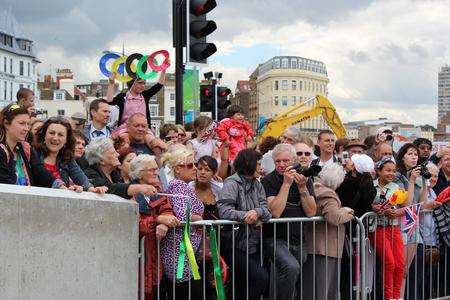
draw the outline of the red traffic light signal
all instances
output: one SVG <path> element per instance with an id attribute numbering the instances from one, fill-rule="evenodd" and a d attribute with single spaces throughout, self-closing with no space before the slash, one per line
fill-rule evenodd
<path id="1" fill-rule="evenodd" d="M 216 30 L 217 26 L 215 22 L 211 20 L 207 20 L 207 13 L 214 9 L 217 5 L 216 0 L 190 0 L 187 14 L 189 22 L 186 27 L 187 49 L 187 61 L 191 63 L 202 64 L 206 64 L 208 56 L 209 57 L 217 51 L 215 44 L 207 42 L 207 36 Z"/>
<path id="2" fill-rule="evenodd" d="M 223 87 L 218 87 L 218 96 L 221 97 L 226 97 L 231 94 L 231 90 L 229 88 Z"/>
<path id="3" fill-rule="evenodd" d="M 212 86 L 205 86 L 201 88 L 201 94 L 206 97 L 208 98 L 214 96 L 214 91 Z"/>

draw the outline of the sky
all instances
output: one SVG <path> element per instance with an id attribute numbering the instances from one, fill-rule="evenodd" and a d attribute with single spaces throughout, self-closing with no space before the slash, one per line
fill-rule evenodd
<path id="1" fill-rule="evenodd" d="M 361 0 L 216 0 L 219 4 L 208 16 L 217 23 L 218 29 L 209 37 L 216 45 L 219 51 L 211 57 L 208 66 L 201 69 L 201 73 L 212 70 L 223 73 L 223 82 L 234 90 L 237 80 L 246 80 L 258 65 L 277 55 L 294 55 L 318 60 L 326 63 L 329 79 L 329 98 L 335 105 L 343 121 L 352 121 L 385 117 L 406 123 L 436 125 L 437 115 L 437 78 L 440 67 L 450 62 L 450 1 L 404 0 L 383 0 L 379 1 Z M 166 0 L 139 1 L 135 0 L 122 1 L 66 0 L 62 1 L 50 0 L 31 1 L 1 0 L 11 10 L 20 24 L 22 31 L 34 41 L 36 53 L 41 63 L 38 70 L 41 75 L 52 72 L 57 68 L 71 68 L 74 72 L 76 84 L 86 83 L 103 78 L 98 67 L 99 58 L 105 50 L 121 51 L 123 43 L 126 53 L 150 53 L 160 49 L 169 49 L 174 62 L 174 51 L 172 47 L 172 1 Z"/>

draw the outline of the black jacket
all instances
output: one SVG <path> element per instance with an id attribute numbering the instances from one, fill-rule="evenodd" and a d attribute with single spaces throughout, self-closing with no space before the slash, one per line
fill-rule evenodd
<path id="1" fill-rule="evenodd" d="M 159 83 L 157 83 L 154 85 L 149 89 L 142 92 L 142 94 L 145 100 L 146 106 L 146 114 L 147 122 L 150 129 L 151 127 L 151 120 L 149 106 L 149 102 L 152 96 L 153 97 L 163 86 L 163 85 Z M 111 105 L 117 105 L 119 109 L 118 124 L 118 126 L 120 126 L 125 106 L 125 99 L 126 93 L 119 93 L 114 97 L 112 102 L 108 103 Z"/>
<path id="2" fill-rule="evenodd" d="M 355 216 L 360 217 L 367 212 L 372 211 L 371 205 L 376 195 L 376 190 L 371 180 L 365 186 L 361 181 L 362 177 L 360 174 L 356 177 L 352 176 L 352 174 L 348 173 L 345 178 L 343 182 L 336 190 L 343 207 L 345 206 L 353 209 L 355 213 Z"/>
<path id="3" fill-rule="evenodd" d="M 25 152 L 22 143 L 18 143 L 16 147 L 16 151 L 22 158 L 30 181 L 29 185 L 33 186 L 46 187 L 50 188 L 58 182 L 51 173 L 44 168 L 43 164 L 34 150 L 30 149 L 30 153 L 29 157 Z M 16 161 L 13 154 L 4 143 L 0 149 L 0 183 L 11 184 L 15 185 L 17 180 L 16 170 L 15 167 Z M 27 148 L 30 146 L 26 143 Z M 8 151 L 8 153 L 4 151 Z"/>
<path id="4" fill-rule="evenodd" d="M 103 186 L 109 187 L 107 193 L 116 195 L 126 199 L 130 199 L 132 197 L 128 195 L 128 189 L 131 184 L 124 183 L 118 171 L 112 171 L 111 176 L 112 182 L 106 177 L 97 164 L 93 164 L 89 168 L 85 170 L 85 173 L 91 183 L 94 187 Z"/>

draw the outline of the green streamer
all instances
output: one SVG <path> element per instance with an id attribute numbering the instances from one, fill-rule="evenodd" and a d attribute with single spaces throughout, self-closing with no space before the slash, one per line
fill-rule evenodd
<path id="1" fill-rule="evenodd" d="M 220 259 L 217 244 L 215 231 L 214 226 L 210 226 L 209 232 L 210 242 L 210 247 L 211 253 L 214 269 L 214 275 L 217 298 L 217 300 L 225 300 L 225 292 L 222 279 L 222 272 L 220 264 Z"/>

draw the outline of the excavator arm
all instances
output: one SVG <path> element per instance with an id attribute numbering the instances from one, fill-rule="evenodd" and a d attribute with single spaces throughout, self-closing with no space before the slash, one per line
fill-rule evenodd
<path id="1" fill-rule="evenodd" d="M 267 121 L 265 128 L 260 137 L 263 138 L 269 136 L 279 137 L 284 131 L 288 127 L 322 115 L 325 121 L 338 138 L 344 137 L 346 134 L 346 130 L 339 117 L 335 108 L 327 98 L 317 95 L 317 96 L 284 112 L 272 119 Z M 314 101 L 313 107 L 308 107 L 307 104 L 310 101 Z"/>

